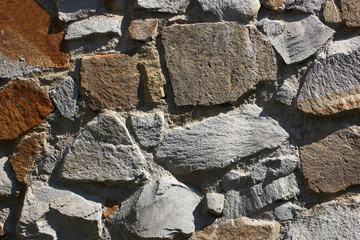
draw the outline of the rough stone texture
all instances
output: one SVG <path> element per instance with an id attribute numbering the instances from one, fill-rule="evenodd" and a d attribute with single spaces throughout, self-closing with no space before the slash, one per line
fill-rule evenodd
<path id="1" fill-rule="evenodd" d="M 342 17 L 347 27 L 360 27 L 360 1 L 358 0 L 340 0 L 341 7 L 342 13 Z"/>
<path id="2" fill-rule="evenodd" d="M 274 213 L 278 220 L 283 221 L 292 220 L 294 217 L 293 213 L 293 209 L 295 208 L 291 202 L 286 202 L 284 203 L 279 205 L 274 209 Z"/>
<path id="3" fill-rule="evenodd" d="M 2 78 L 6 78 L 10 79 L 14 78 L 18 76 L 27 75 L 39 69 L 36 68 L 28 64 L 22 59 L 12 60 L 1 55 L 1 51 L 0 54 L 0 77 Z"/>
<path id="4" fill-rule="evenodd" d="M 247 27 L 236 23 L 199 23 L 201 24 L 181 25 L 173 25 L 164 29 L 162 33 L 163 42 L 165 50 L 165 58 L 174 94 L 175 102 L 176 106 L 193 105 L 207 105 L 220 104 L 230 102 L 234 102 L 241 96 L 253 89 L 260 81 L 276 79 L 277 70 L 271 45 L 262 38 L 258 30 L 250 26 Z"/>
<path id="5" fill-rule="evenodd" d="M 305 77 L 304 82 L 298 94 L 297 101 L 297 107 L 304 112 L 319 115 L 329 115 L 347 110 L 356 109 L 360 107 L 360 37 L 359 35 L 337 41 L 332 44 L 328 45 L 318 56 Z"/>
<path id="6" fill-rule="evenodd" d="M 135 9 L 147 9 L 148 11 L 166 13 L 170 13 L 174 14 L 177 13 L 184 8 L 185 8 L 188 2 L 187 0 L 175 0 L 177 1 L 171 0 L 136 0 L 135 3 Z"/>
<path id="7" fill-rule="evenodd" d="M 360 150 L 360 128 L 354 128 L 341 129 L 321 140 L 308 145 L 305 145 L 300 148 L 300 153 L 302 169 L 309 188 L 316 192 L 333 193 L 343 190 L 354 185 L 360 184 L 360 162 L 359 158 Z"/>
<path id="8" fill-rule="evenodd" d="M 17 230 L 20 237 L 26 239 L 66 239 L 70 240 L 81 239 L 96 239 L 100 238 L 102 225 L 101 220 L 102 213 L 101 204 L 84 198 L 69 191 L 57 189 L 47 186 L 40 182 L 35 182 L 27 191 Z"/>
<path id="9" fill-rule="evenodd" d="M 10 208 L 3 208 L 2 210 L 1 208 L 0 215 L 0 237 L 4 236 L 6 232 L 6 227 L 4 227 L 4 225 L 9 216 L 10 212 Z"/>
<path id="10" fill-rule="evenodd" d="M 156 38 L 158 33 L 157 31 L 158 29 L 158 19 L 143 19 L 145 20 L 140 19 L 136 19 L 131 22 L 129 27 L 128 30 L 131 38 L 136 41 L 147 42 L 152 40 Z"/>
<path id="11" fill-rule="evenodd" d="M 51 97 L 60 113 L 66 118 L 71 118 L 75 116 L 76 108 L 76 104 L 78 97 L 78 89 L 76 84 L 72 78 L 70 77 L 66 77 L 50 94 Z"/>
<path id="12" fill-rule="evenodd" d="M 284 142 L 288 135 L 279 125 L 276 121 L 266 115 L 262 109 L 255 105 L 247 104 L 242 109 L 231 111 L 225 114 L 220 114 L 215 117 L 211 117 L 201 122 L 188 125 L 184 127 L 178 127 L 169 132 L 164 138 L 156 154 L 156 159 L 167 166 L 173 173 L 180 174 L 188 174 L 198 170 L 208 170 L 226 167 L 232 163 L 241 161 L 241 158 L 249 156 L 258 152 L 264 149 L 274 149 Z"/>
<path id="13" fill-rule="evenodd" d="M 55 0 L 59 12 L 58 15 L 59 19 L 64 22 L 68 22 L 86 18 L 102 11 L 104 2 L 103 0 Z"/>
<path id="14" fill-rule="evenodd" d="M 64 158 L 64 163 L 61 170 L 61 177 L 65 179 L 73 181 L 92 182 L 104 182 L 110 184 L 132 181 L 142 174 L 140 169 L 145 159 L 137 146 L 133 145 L 127 129 L 124 123 L 117 116 L 103 113 L 99 115 L 93 120 L 87 124 L 83 131 L 78 135 L 75 141 Z"/>
<path id="15" fill-rule="evenodd" d="M 161 139 L 161 135 L 164 129 L 164 117 L 163 113 L 158 112 L 156 113 L 146 113 L 132 114 L 130 119 L 131 123 L 133 129 L 137 139 L 142 147 L 154 147 L 159 144 Z"/>
<path id="16" fill-rule="evenodd" d="M 119 209 L 119 205 L 117 201 L 113 199 L 106 199 L 105 203 L 103 207 L 103 218 L 105 218 L 105 219 L 112 215 Z"/>
<path id="17" fill-rule="evenodd" d="M 316 13 L 320 12 L 321 9 L 324 2 L 324 0 L 286 0 L 285 3 L 285 7 L 286 9 L 290 9 L 300 11 L 307 13 Z"/>
<path id="18" fill-rule="evenodd" d="M 280 229 L 280 223 L 273 221 L 255 220 L 245 217 L 241 217 L 243 218 L 232 219 L 222 223 L 218 224 L 214 224 L 207 227 L 203 230 L 195 232 L 189 240 L 247 240 L 249 239 L 254 240 L 276 240 L 279 235 Z"/>
<path id="19" fill-rule="evenodd" d="M 193 213 L 200 201 L 200 197 L 195 193 L 183 184 L 179 182 L 173 177 L 168 177 L 147 184 L 143 187 L 129 199 L 123 202 L 119 212 L 114 215 L 114 224 L 120 224 L 125 226 L 127 230 L 143 238 L 152 238 L 171 239 L 180 235 L 187 236 L 191 235 L 195 230 L 194 217 Z"/>
<path id="20" fill-rule="evenodd" d="M 301 19 L 290 17 L 285 23 L 277 20 L 272 20 L 264 19 L 261 23 L 264 31 L 269 38 L 271 43 L 284 60 L 286 64 L 291 64 L 303 61 L 316 53 L 335 33 L 332 29 L 324 25 L 317 17 L 310 15 Z"/>
<path id="21" fill-rule="evenodd" d="M 113 17 L 105 16 L 94 16 L 83 20 L 72 23 L 68 26 L 65 37 L 66 40 L 73 40 L 96 34 L 108 34 L 112 33 L 121 36 L 121 25 L 123 18 L 122 16 L 111 16 Z"/>
<path id="22" fill-rule="evenodd" d="M 283 84 L 281 85 L 276 94 L 276 100 L 286 105 L 291 106 L 293 102 L 296 97 L 298 92 L 298 88 L 295 87 L 291 84 L 292 83 L 285 80 Z"/>
<path id="23" fill-rule="evenodd" d="M 240 1 L 226 0 L 198 0 L 201 7 L 204 11 L 210 12 L 215 15 L 218 19 L 223 20 L 233 21 L 238 20 L 247 20 L 252 18 L 257 15 L 257 13 L 261 6 L 259 0 L 244 0 Z"/>
<path id="24" fill-rule="evenodd" d="M 340 10 L 339 10 L 334 1 L 335 0 L 327 0 L 324 6 L 324 9 L 323 13 L 324 17 L 326 23 L 334 24 L 341 23 L 342 21 Z"/>
<path id="25" fill-rule="evenodd" d="M 262 0 L 260 1 L 263 6 L 265 6 L 265 7 L 278 12 L 282 12 L 285 8 L 285 1 L 287 0 Z"/>
<path id="26" fill-rule="evenodd" d="M 40 67 L 44 68 L 53 67 L 61 68 L 67 66 L 69 57 L 68 54 L 62 51 L 61 43 L 63 36 L 63 32 L 58 29 L 54 21 L 52 21 L 49 13 L 33 0 L 29 0 L 25 1 L 21 0 L 14 0 L 10 1 L 0 1 L 0 54 L 10 60 L 17 61 L 20 57 L 25 63 L 36 67 Z M 19 63 L 19 67 L 17 71 L 24 71 L 22 63 Z M 0 72 L 4 71 L 2 68 L 1 63 Z M 30 16 L 37 16 L 35 17 L 28 17 Z"/>
<path id="27" fill-rule="evenodd" d="M 13 176 L 11 167 L 7 157 L 3 157 L 1 158 L 0 159 L 0 198 L 5 197 L 7 197 L 13 194 L 15 189 L 15 182 Z M 0 221 L 1 223 L 1 219 Z M 0 235 L 1 237 L 1 233 Z"/>
<path id="28" fill-rule="evenodd" d="M 206 201 L 207 211 L 217 216 L 221 215 L 222 212 L 224 207 L 225 196 L 223 194 L 217 193 L 207 193 L 206 196 Z"/>
<path id="29" fill-rule="evenodd" d="M 360 223 L 359 219 L 360 213 L 360 199 L 358 195 L 347 199 L 341 199 L 324 203 L 311 209 L 304 211 L 296 221 L 290 225 L 290 227 L 284 239 L 322 239 L 326 240 L 345 239 L 360 239 Z"/>
<path id="30" fill-rule="evenodd" d="M 8 84 L 0 90 L 0 131 L 0 140 L 8 140 L 16 138 L 16 137 L 41 123 L 52 111 L 53 107 L 49 99 L 35 84 L 13 81 Z"/>

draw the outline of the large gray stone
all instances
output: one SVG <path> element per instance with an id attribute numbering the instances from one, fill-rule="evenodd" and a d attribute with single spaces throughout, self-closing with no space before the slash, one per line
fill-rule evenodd
<path id="1" fill-rule="evenodd" d="M 198 170 L 209 170 L 223 168 L 235 162 L 241 161 L 241 158 L 249 156 L 265 149 L 274 149 L 284 142 L 288 135 L 280 126 L 277 122 L 268 116 L 262 109 L 255 105 L 251 104 L 247 104 L 240 109 L 216 116 L 208 118 L 202 122 L 190 124 L 186 126 L 174 128 L 164 138 L 156 154 L 156 159 L 167 166 L 174 174 L 188 174 Z"/>
<path id="2" fill-rule="evenodd" d="M 0 197 L 5 197 L 9 196 L 15 192 L 15 188 L 16 184 L 15 179 L 12 173 L 12 169 L 7 157 L 4 157 L 0 158 Z"/>
<path id="3" fill-rule="evenodd" d="M 304 12 L 309 13 L 316 13 L 320 12 L 321 9 L 323 4 L 324 4 L 324 0 L 286 0 L 285 3 L 285 8 Z"/>
<path id="4" fill-rule="evenodd" d="M 27 75 L 35 71 L 39 71 L 40 68 L 36 68 L 26 63 L 25 61 L 21 60 L 12 60 L 4 56 L 0 53 L 0 78 L 6 78 L 11 79 L 16 77 L 21 76 Z"/>
<path id="5" fill-rule="evenodd" d="M 135 3 L 135 9 L 146 9 L 150 11 L 166 13 L 174 13 L 172 14 L 178 13 L 181 9 L 185 8 L 188 2 L 187 0 L 136 0 Z"/>
<path id="6" fill-rule="evenodd" d="M 195 230 L 194 215 L 193 213 L 200 201 L 200 197 L 195 193 L 183 184 L 179 182 L 173 177 L 168 177 L 147 184 L 139 190 L 129 199 L 122 203 L 120 210 L 115 214 L 113 222 L 115 226 L 123 225 L 130 232 L 142 238 L 171 239 L 180 235 L 185 236 L 191 235 Z"/>
<path id="7" fill-rule="evenodd" d="M 104 6 L 103 7 L 104 1 L 102 0 L 55 0 L 58 10 L 58 16 L 60 20 L 64 22 L 68 22 L 86 18 L 102 11 Z"/>
<path id="8" fill-rule="evenodd" d="M 132 181 L 142 174 L 141 168 L 144 161 L 144 157 L 137 146 L 133 144 L 130 137 L 127 129 L 124 123 L 116 116 L 104 113 L 98 116 L 86 126 L 82 132 L 78 136 L 66 155 L 64 159 L 64 163 L 61 170 L 61 177 L 68 180 L 79 181 L 98 182 L 115 183 Z"/>
<path id="9" fill-rule="evenodd" d="M 76 104 L 78 97 L 78 89 L 76 84 L 72 78 L 70 77 L 66 77 L 50 94 L 50 95 L 56 106 L 62 115 L 66 118 L 70 118 L 74 117 L 76 109 Z"/>

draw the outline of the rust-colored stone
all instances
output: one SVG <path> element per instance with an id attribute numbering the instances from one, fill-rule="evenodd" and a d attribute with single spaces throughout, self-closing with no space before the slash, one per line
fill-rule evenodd
<path id="1" fill-rule="evenodd" d="M 341 0 L 340 2 L 341 4 L 342 16 L 346 26 L 349 27 L 356 27 L 354 28 L 360 27 L 360 0 Z"/>
<path id="2" fill-rule="evenodd" d="M 0 90 L 0 140 L 8 140 L 13 139 L 35 126 L 41 123 L 53 110 L 53 105 L 47 96 L 35 85 L 22 82 L 15 81 L 10 83 Z"/>
<path id="3" fill-rule="evenodd" d="M 130 37 L 134 40 L 138 41 L 142 41 L 144 42 L 153 40 L 156 36 L 157 35 L 158 21 L 157 19 L 146 19 L 144 20 L 140 19 L 136 19 L 138 20 L 133 20 L 130 24 L 128 31 L 129 30 Z"/>
<path id="4" fill-rule="evenodd" d="M 113 199 L 106 199 L 106 200 L 103 207 L 104 209 L 103 214 L 103 218 L 107 218 L 114 213 L 119 209 L 119 205 L 117 201 Z"/>
<path id="5" fill-rule="evenodd" d="M 34 163 L 42 149 L 45 147 L 45 134 L 35 134 L 28 137 L 24 138 L 17 147 L 15 154 L 10 158 L 10 162 L 14 170 L 17 181 L 24 184 L 29 184 L 29 174 L 33 167 Z"/>
<path id="6" fill-rule="evenodd" d="M 68 63 L 69 55 L 61 50 L 61 44 L 63 37 L 63 32 L 58 30 L 58 27 L 52 19 L 47 11 L 41 7 L 33 0 L 2 0 L 0 3 L 0 53 L 4 56 L 10 59 L 15 60 L 20 57 L 24 58 L 25 62 L 37 67 L 65 67 Z"/>

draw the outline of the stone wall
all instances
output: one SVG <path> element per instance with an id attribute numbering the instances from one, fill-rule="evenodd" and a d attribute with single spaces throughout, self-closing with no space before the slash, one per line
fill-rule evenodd
<path id="1" fill-rule="evenodd" d="M 360 239 L 360 14 L 360 0 L 110 0 L 0 0 L 0 188 L 0 239 L 117 239 L 121 240 L 146 239 L 228 239 Z"/>

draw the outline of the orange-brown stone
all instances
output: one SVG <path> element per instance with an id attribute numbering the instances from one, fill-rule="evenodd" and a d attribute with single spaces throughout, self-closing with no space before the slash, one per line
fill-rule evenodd
<path id="1" fill-rule="evenodd" d="M 113 199 L 106 199 L 105 203 L 103 207 L 104 209 L 103 214 L 103 218 L 107 218 L 114 213 L 119 209 L 119 206 L 117 201 Z"/>
<path id="2" fill-rule="evenodd" d="M 146 19 L 144 20 L 140 19 L 136 19 L 131 22 L 128 30 L 131 38 L 134 40 L 138 41 L 142 41 L 144 42 L 153 40 L 156 36 L 157 35 L 158 21 L 157 19 Z"/>
<path id="3" fill-rule="evenodd" d="M 41 123 L 53 110 L 53 105 L 49 99 L 38 87 L 33 84 L 29 84 L 22 82 L 15 81 L 10 83 L 0 90 L 0 140 L 8 140 L 13 139 L 35 126 Z"/>
<path id="4" fill-rule="evenodd" d="M 360 27 L 360 0 L 341 0 L 340 2 L 341 4 L 342 16 L 346 26 L 349 27 Z"/>
<path id="5" fill-rule="evenodd" d="M 10 59 L 15 60 L 20 57 L 24 58 L 25 62 L 37 67 L 65 67 L 68 63 L 69 55 L 61 50 L 61 44 L 63 37 L 63 32 L 59 30 L 56 23 L 51 18 L 48 12 L 40 6 L 33 0 L 0 0 L 0 54 Z"/>
<path id="6" fill-rule="evenodd" d="M 282 12 L 285 8 L 285 0 L 262 0 L 260 1 L 263 6 L 265 6 L 265 7 L 278 12 Z"/>

